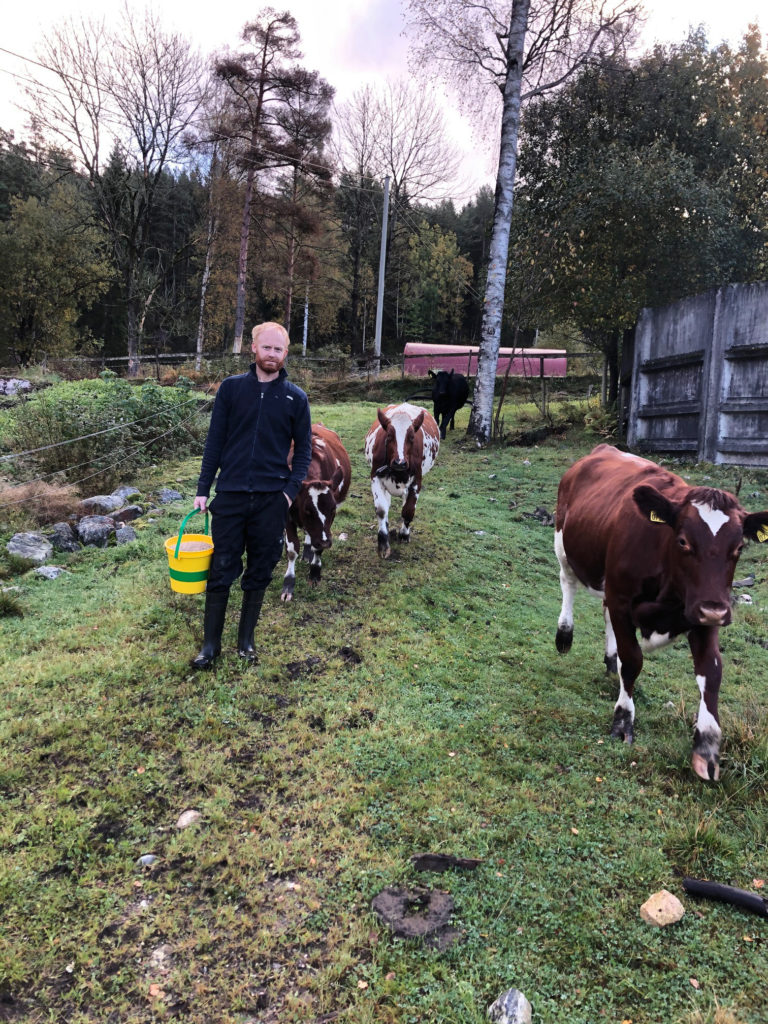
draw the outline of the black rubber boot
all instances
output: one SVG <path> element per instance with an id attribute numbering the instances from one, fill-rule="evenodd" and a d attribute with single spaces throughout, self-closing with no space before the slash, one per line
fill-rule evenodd
<path id="1" fill-rule="evenodd" d="M 265 591 L 260 591 L 244 591 L 238 630 L 238 654 L 250 663 L 254 663 L 257 659 L 257 655 L 254 643 L 254 630 L 259 618 Z"/>
<path id="2" fill-rule="evenodd" d="M 204 619 L 204 640 L 202 648 L 198 655 L 192 660 L 191 665 L 196 670 L 209 670 L 221 651 L 221 638 L 223 630 L 229 594 L 229 590 L 223 591 L 206 592 Z"/>

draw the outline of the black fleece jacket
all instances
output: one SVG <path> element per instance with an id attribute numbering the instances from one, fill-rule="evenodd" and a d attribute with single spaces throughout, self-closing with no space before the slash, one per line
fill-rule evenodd
<path id="1" fill-rule="evenodd" d="M 281 369 L 279 377 L 267 383 L 258 380 L 254 363 L 248 372 L 226 378 L 222 383 L 216 396 L 203 456 L 197 494 L 208 497 L 217 469 L 216 491 L 261 492 L 283 491 L 293 501 L 308 470 L 311 458 L 311 415 L 306 393 L 288 380 L 285 370 Z M 294 446 L 292 465 L 287 464 L 292 441 Z"/>

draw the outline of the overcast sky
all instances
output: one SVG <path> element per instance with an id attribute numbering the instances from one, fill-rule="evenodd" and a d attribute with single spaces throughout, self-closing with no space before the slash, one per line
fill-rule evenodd
<path id="1" fill-rule="evenodd" d="M 271 6 L 278 10 L 289 9 L 296 17 L 301 34 L 305 66 L 318 70 L 336 89 L 338 99 L 343 100 L 364 84 L 407 73 L 407 42 L 402 36 L 401 2 L 392 0 L 271 0 Z M 21 58 L 34 58 L 37 47 L 48 28 L 69 18 L 104 16 L 105 0 L 29 0 L 21 5 L 14 3 L 4 16 L 0 52 L 0 126 L 20 132 L 24 122 L 15 105 L 30 67 Z M 649 20 L 644 39 L 648 46 L 655 41 L 681 41 L 691 25 L 705 24 L 710 42 L 738 42 L 750 22 L 759 21 L 764 32 L 768 30 L 768 16 L 758 14 L 766 0 L 645 0 Z M 183 0 L 155 0 L 163 24 L 191 38 L 205 54 L 230 46 L 236 49 L 242 25 L 265 5 L 251 0 L 216 0 L 212 7 Z M 466 163 L 461 198 L 468 198 L 480 182 L 493 179 L 495 155 L 478 146 L 469 128 L 457 116 L 451 117 L 457 142 L 471 155 Z M 146 4 L 128 0 L 130 6 L 142 10 Z"/>

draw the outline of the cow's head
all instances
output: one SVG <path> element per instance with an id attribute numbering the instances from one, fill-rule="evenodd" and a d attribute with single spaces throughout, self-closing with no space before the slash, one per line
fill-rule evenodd
<path id="1" fill-rule="evenodd" d="M 436 372 L 432 370 L 428 371 L 429 375 L 433 379 L 432 394 L 432 400 L 435 401 L 443 396 L 449 395 L 452 378 L 455 370 L 451 368 L 450 372 L 442 370 Z"/>
<path id="2" fill-rule="evenodd" d="M 396 480 L 404 481 L 413 473 L 412 463 L 414 439 L 424 420 L 424 409 L 412 420 L 406 415 L 401 413 L 390 420 L 380 408 L 378 414 L 379 423 L 384 433 L 384 464 L 378 472 L 386 472 Z"/>
<path id="3" fill-rule="evenodd" d="M 294 503 L 296 507 L 294 511 L 296 519 L 302 526 L 309 538 L 312 548 L 317 551 L 326 550 L 332 546 L 332 536 L 331 529 L 337 509 L 336 496 L 343 482 L 344 473 L 338 466 L 330 480 L 312 480 L 303 482 Z"/>
<path id="4" fill-rule="evenodd" d="M 734 496 L 728 492 L 702 487 L 691 488 L 682 500 L 670 500 L 653 486 L 642 485 L 635 488 L 633 497 L 641 513 L 661 529 L 671 531 L 667 543 L 669 580 L 676 592 L 683 599 L 685 615 L 689 622 L 707 626 L 726 626 L 731 620 L 730 591 L 736 565 L 746 539 L 768 541 L 768 511 L 748 514 Z"/>

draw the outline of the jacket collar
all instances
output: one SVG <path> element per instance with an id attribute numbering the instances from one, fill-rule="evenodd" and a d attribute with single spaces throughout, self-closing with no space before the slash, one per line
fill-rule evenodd
<path id="1" fill-rule="evenodd" d="M 287 372 L 284 367 L 281 367 L 277 378 L 267 382 L 263 382 L 259 381 L 256 371 L 256 366 L 255 362 L 250 364 L 249 372 L 258 383 L 262 383 L 273 384 L 279 381 L 281 381 L 287 378 Z"/>

